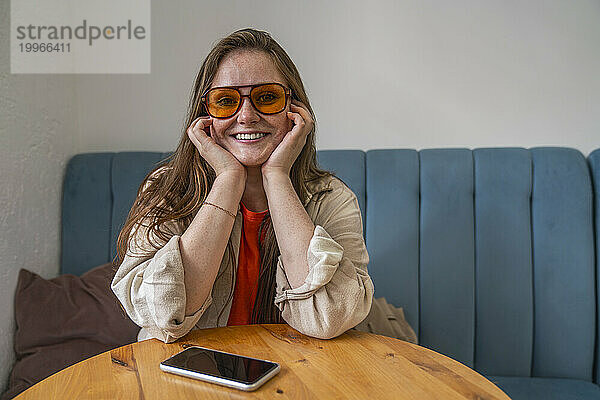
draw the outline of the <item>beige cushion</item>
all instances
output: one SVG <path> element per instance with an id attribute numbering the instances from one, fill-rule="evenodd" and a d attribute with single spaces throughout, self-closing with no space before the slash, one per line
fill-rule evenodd
<path id="1" fill-rule="evenodd" d="M 415 332 L 406 320 L 402 308 L 398 308 L 388 303 L 385 298 L 373 299 L 371 310 L 365 319 L 353 329 L 360 331 L 367 332 L 391 337 L 417 344 L 417 338 Z"/>

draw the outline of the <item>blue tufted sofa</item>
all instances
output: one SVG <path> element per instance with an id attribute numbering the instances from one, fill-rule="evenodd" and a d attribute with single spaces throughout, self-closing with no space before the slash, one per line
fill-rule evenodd
<path id="1" fill-rule="evenodd" d="M 371 260 L 369 270 L 376 287 L 376 297 L 386 297 L 389 302 L 403 307 L 408 321 L 417 333 L 420 344 L 453 358 L 478 371 L 515 399 L 600 399 L 598 312 L 598 254 L 600 243 L 600 148 L 586 158 L 576 149 L 554 147 L 530 148 L 428 149 L 419 151 L 408 149 L 318 151 L 318 160 L 322 167 L 333 171 L 352 188 L 359 200 L 365 224 L 365 237 Z M 63 190 L 62 229 L 62 273 L 80 274 L 112 259 L 116 251 L 116 239 L 143 177 L 169 153 L 140 152 L 78 154 L 68 162 Z"/>

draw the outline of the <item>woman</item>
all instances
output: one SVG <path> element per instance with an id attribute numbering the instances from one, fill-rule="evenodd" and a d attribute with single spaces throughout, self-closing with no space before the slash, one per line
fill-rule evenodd
<path id="1" fill-rule="evenodd" d="M 368 255 L 363 238 L 361 215 L 356 197 L 342 181 L 317 167 L 314 131 L 314 116 L 297 69 L 287 54 L 266 32 L 244 28 L 221 40 L 209 53 L 198 73 L 189 105 L 185 130 L 175 152 L 146 177 L 118 239 L 117 270 L 111 286 L 130 318 L 141 327 L 138 339 L 157 338 L 168 343 L 188 333 L 191 329 L 254 323 L 287 323 L 302 333 L 319 338 L 332 338 L 357 325 L 366 317 L 370 309 L 374 288 L 367 271 Z"/>

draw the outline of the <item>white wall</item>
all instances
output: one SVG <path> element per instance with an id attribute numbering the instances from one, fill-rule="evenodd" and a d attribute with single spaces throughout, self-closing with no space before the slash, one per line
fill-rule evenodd
<path id="1" fill-rule="evenodd" d="M 0 392 L 3 391 L 14 361 L 13 341 L 14 327 L 13 299 L 19 268 L 25 268 L 48 278 L 56 276 L 58 271 L 60 226 L 60 208 L 63 174 L 68 157 L 78 151 L 77 139 L 74 78 L 67 75 L 10 75 L 9 23 L 10 17 L 9 1 L 0 0 L 0 323 Z"/>
<path id="2" fill-rule="evenodd" d="M 184 1 L 185 7 L 174 7 L 177 3 L 153 1 L 152 6 L 152 74 L 145 76 L 77 76 L 82 150 L 173 150 L 182 129 L 185 107 L 198 68 L 213 43 L 234 30 L 249 26 L 270 31 L 291 56 L 300 71 L 317 116 L 319 149 L 364 149 L 401 147 L 406 148 L 558 145 L 577 148 L 586 155 L 600 144 L 600 14 L 600 2 L 596 0 L 555 1 L 413 1 L 377 0 L 369 2 L 347 1 Z"/>
<path id="3" fill-rule="evenodd" d="M 60 206 L 63 171 L 68 157 L 79 152 L 137 150 L 172 151 L 180 135 L 191 86 L 203 58 L 218 39 L 239 28 L 250 26 L 270 31 L 291 56 L 300 71 L 318 119 L 318 149 L 346 149 L 517 146 L 526 147 L 549 145 L 575 147 L 585 155 L 600 145 L 600 9 L 598 0 L 475 1 L 404 1 L 382 0 L 368 2 L 340 1 L 204 1 L 152 1 L 152 74 L 144 75 L 11 75 L 9 60 L 9 1 L 0 0 L 0 208 L 0 303 L 0 390 L 5 382 L 12 362 L 13 297 L 18 269 L 24 267 L 50 278 L 58 273 Z"/>

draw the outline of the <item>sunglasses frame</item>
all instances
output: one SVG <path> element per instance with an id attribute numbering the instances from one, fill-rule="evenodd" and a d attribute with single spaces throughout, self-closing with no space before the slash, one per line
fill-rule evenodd
<path id="1" fill-rule="evenodd" d="M 252 105 L 257 112 L 264 115 L 273 115 L 282 112 L 288 104 L 288 99 L 292 97 L 292 90 L 286 87 L 282 84 L 277 82 L 266 82 L 268 83 L 263 83 L 251 85 L 235 86 L 223 86 L 211 88 L 205 91 L 205 92 L 201 97 L 200 103 L 203 105 L 207 112 L 212 118 L 221 119 L 227 119 L 232 117 L 236 115 L 240 109 L 243 102 L 243 97 L 248 97 Z M 282 110 L 276 112 L 270 113 L 266 113 L 259 111 L 253 101 L 251 96 L 252 92 L 256 87 L 264 86 L 266 85 L 276 85 L 280 86 L 284 89 L 285 99 L 285 104 Z M 210 113 L 209 108 L 207 102 L 208 93 L 216 89 L 233 89 L 237 91 L 240 97 L 240 100 L 236 109 L 230 116 L 226 117 L 220 117 L 214 116 Z M 251 89 L 249 95 L 242 95 L 239 89 L 246 87 L 250 87 Z"/>

